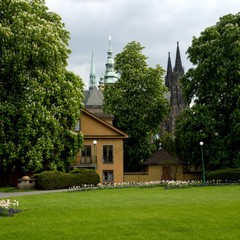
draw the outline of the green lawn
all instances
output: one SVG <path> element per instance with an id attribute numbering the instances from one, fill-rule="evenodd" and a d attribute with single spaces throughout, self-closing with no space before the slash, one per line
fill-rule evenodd
<path id="1" fill-rule="evenodd" d="M 14 198 L 20 202 L 20 206 L 23 211 L 13 217 L 4 218 L 0 218 L 0 239 L 23 240 L 33 239 L 38 240 L 64 239 L 68 240 L 83 239 L 107 239 L 111 240 L 118 239 L 140 239 L 149 240 L 153 239 L 174 240 L 195 240 L 202 239 L 206 240 L 210 239 L 215 240 L 238 240 L 240 235 L 240 185 L 235 186 L 199 187 L 182 189 L 166 190 L 163 188 L 148 188 L 144 189 L 140 188 L 115 189 L 80 192 L 53 193 L 20 197 Z"/>

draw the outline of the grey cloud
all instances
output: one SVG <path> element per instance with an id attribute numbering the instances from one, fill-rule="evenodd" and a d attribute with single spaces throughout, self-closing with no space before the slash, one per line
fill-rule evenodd
<path id="1" fill-rule="evenodd" d="M 112 46 L 114 54 L 121 52 L 124 46 L 131 41 L 138 41 L 145 47 L 144 53 L 148 58 L 148 63 L 152 66 L 159 64 L 166 69 L 168 51 L 171 51 L 172 60 L 174 63 L 176 47 L 176 42 L 179 41 L 183 64 L 186 70 L 191 66 L 185 53 L 188 47 L 191 45 L 192 37 L 197 36 L 207 27 L 215 24 L 221 16 L 230 13 L 235 14 L 240 7 L 240 2 L 233 0 L 224 1 L 222 0 L 203 0 L 199 1 L 187 0 L 130 0 L 45 0 L 51 11 L 57 12 L 62 18 L 71 36 L 70 47 L 72 51 L 69 61 L 69 69 L 71 69 L 81 76 L 87 86 L 88 86 L 91 57 L 91 52 L 94 51 L 96 72 L 99 77 L 104 72 L 108 46 L 108 35 L 112 35 Z"/>

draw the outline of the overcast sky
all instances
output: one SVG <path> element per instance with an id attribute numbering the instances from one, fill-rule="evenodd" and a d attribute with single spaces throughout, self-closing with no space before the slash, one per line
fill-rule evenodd
<path id="1" fill-rule="evenodd" d="M 152 68 L 157 64 L 162 66 L 166 71 L 168 51 L 170 52 L 173 66 L 175 62 L 176 42 L 179 41 L 182 60 L 185 71 L 191 66 L 186 54 L 187 49 L 191 44 L 193 36 L 198 37 L 201 31 L 210 26 L 215 25 L 221 16 L 231 13 L 236 15 L 240 10 L 240 0 L 46 0 L 46 3 L 50 10 L 59 14 L 71 36 L 70 47 L 72 53 L 69 58 L 69 64 L 68 69 L 79 75 L 85 84 L 85 90 L 89 85 L 89 75 L 92 51 L 94 51 L 94 59 L 97 78 L 97 82 L 104 72 L 107 58 L 108 40 L 108 36 L 111 35 L 113 55 L 120 53 L 127 44 L 132 41 L 140 42 L 144 49 L 143 54 L 148 57 L 148 63 Z"/>

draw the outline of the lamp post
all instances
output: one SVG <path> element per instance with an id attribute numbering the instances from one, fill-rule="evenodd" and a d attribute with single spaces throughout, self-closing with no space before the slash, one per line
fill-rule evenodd
<path id="1" fill-rule="evenodd" d="M 200 144 L 201 150 L 202 165 L 202 179 L 204 186 L 206 182 L 205 175 L 205 169 L 204 162 L 203 147 L 204 143 L 202 141 L 198 144 Z"/>
<path id="2" fill-rule="evenodd" d="M 97 156 L 96 158 L 96 149 L 97 141 L 95 140 L 93 140 L 94 150 L 94 167 L 96 171 Z"/>

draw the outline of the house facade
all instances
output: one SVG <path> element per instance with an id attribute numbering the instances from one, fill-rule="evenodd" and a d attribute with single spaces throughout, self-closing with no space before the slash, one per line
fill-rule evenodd
<path id="1" fill-rule="evenodd" d="M 175 157 L 170 154 L 165 150 L 162 148 L 160 148 L 150 156 L 150 158 L 143 162 L 141 165 L 144 166 L 146 171 L 152 173 L 152 176 L 158 180 L 184 180 L 184 175 L 183 177 L 184 169 L 184 163 L 176 157 Z"/>
<path id="2" fill-rule="evenodd" d="M 151 181 L 172 180 L 184 180 L 184 163 L 177 158 L 173 156 L 166 151 L 162 148 L 160 148 L 152 154 L 149 158 L 141 164 L 142 170 L 143 171 L 135 174 L 131 174 L 129 173 L 124 175 L 125 182 L 126 181 L 134 181 L 138 182 L 145 181 Z"/>
<path id="3" fill-rule="evenodd" d="M 127 182 L 133 182 L 131 181 L 140 182 L 163 181 L 166 180 L 182 181 L 197 180 L 201 180 L 201 174 L 198 170 L 188 169 L 187 165 L 182 161 L 168 153 L 165 149 L 160 148 L 152 154 L 149 158 L 141 164 L 142 172 L 132 173 L 124 173 L 124 181 Z"/>
<path id="4" fill-rule="evenodd" d="M 114 127 L 111 123 L 99 118 L 94 114 L 87 110 L 83 110 L 80 118 L 77 127 L 76 131 L 81 131 L 84 139 L 83 143 L 83 147 L 80 149 L 75 161 L 71 165 L 70 167 L 95 169 L 98 174 L 99 174 L 101 183 L 119 183 L 123 182 L 123 174 L 124 170 L 123 159 L 123 142 L 127 135 L 118 129 Z"/>

